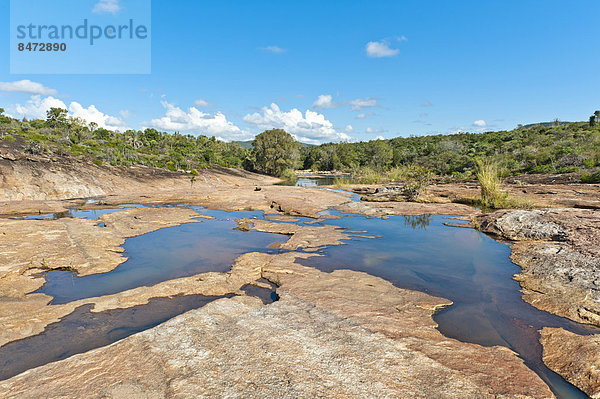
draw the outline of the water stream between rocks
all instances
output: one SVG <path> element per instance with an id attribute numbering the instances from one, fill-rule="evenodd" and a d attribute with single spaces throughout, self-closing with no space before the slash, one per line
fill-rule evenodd
<path id="1" fill-rule="evenodd" d="M 542 364 L 538 330 L 544 327 L 561 327 L 580 334 L 600 333 L 598 329 L 576 323 L 534 308 L 522 300 L 519 284 L 512 278 L 520 269 L 510 261 L 510 247 L 472 229 L 445 226 L 443 222 L 448 220 L 442 216 L 393 216 L 385 220 L 328 210 L 322 213 L 341 217 L 322 221 L 316 224 L 331 224 L 355 231 L 366 231 L 377 238 L 353 238 L 344 245 L 332 246 L 318 252 L 327 256 L 307 259 L 299 262 L 326 272 L 341 269 L 361 271 L 386 279 L 401 288 L 416 290 L 452 300 L 454 304 L 434 315 L 440 331 L 447 337 L 487 346 L 496 345 L 506 346 L 519 354 L 530 368 L 542 377 L 559 398 L 583 398 L 587 396 Z M 237 218 L 264 218 L 261 212 L 234 212 L 214 211 L 193 207 L 202 213 L 216 218 L 164 229 L 126 240 L 124 247 L 129 260 L 109 273 L 78 277 L 69 272 L 55 271 L 46 274 L 46 285 L 38 291 L 54 297 L 53 303 L 64 303 L 79 299 L 110 294 L 137 287 L 210 271 L 225 272 L 236 257 L 249 251 L 274 252 L 268 245 L 285 241 L 287 237 L 254 231 L 244 232 L 235 229 Z M 191 296 L 169 299 L 153 299 L 150 304 L 128 309 L 92 314 L 86 306 L 47 328 L 43 334 L 5 345 L 0 351 L 2 373 L 0 379 L 4 379 L 24 370 L 113 342 L 131 334 L 151 327 L 188 310 L 200 307 L 214 298 Z M 107 209 L 96 211 L 74 211 L 62 216 L 96 218 L 102 213 L 118 211 L 122 209 Z M 248 287 L 247 294 L 261 297 L 265 303 L 276 300 L 275 294 Z M 54 351 L 34 362 L 29 361 L 39 356 L 38 348 L 56 347 Z M 73 330 L 83 332 L 73 340 L 63 332 Z M 56 215 L 42 215 L 41 219 L 61 217 Z M 309 221 L 299 217 L 298 223 Z M 328 182 L 319 179 L 315 184 Z"/>

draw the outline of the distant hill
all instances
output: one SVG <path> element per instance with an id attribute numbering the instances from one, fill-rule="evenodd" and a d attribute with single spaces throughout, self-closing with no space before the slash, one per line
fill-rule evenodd
<path id="1" fill-rule="evenodd" d="M 527 129 L 538 126 L 548 127 L 552 127 L 555 126 L 556 122 L 538 122 L 540 123 L 535 123 L 529 124 L 522 126 L 522 127 Z M 559 120 L 558 125 L 562 125 L 574 123 L 575 122 L 568 122 L 560 121 Z"/>

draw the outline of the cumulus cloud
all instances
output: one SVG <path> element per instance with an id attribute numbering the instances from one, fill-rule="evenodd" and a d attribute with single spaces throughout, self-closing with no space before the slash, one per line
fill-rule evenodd
<path id="1" fill-rule="evenodd" d="M 87 123 L 95 122 L 100 127 L 112 130 L 117 130 L 122 131 L 128 128 L 127 124 L 123 119 L 113 116 L 105 114 L 98 110 L 93 104 L 86 108 L 77 102 L 71 102 L 68 107 L 64 102 L 51 96 L 42 98 L 40 95 L 33 95 L 25 105 L 17 104 L 9 110 L 20 117 L 25 117 L 29 119 L 45 119 L 47 111 L 51 108 L 61 108 L 69 111 L 69 116 L 82 119 Z"/>
<path id="2" fill-rule="evenodd" d="M 312 107 L 315 108 L 321 108 L 325 109 L 329 108 L 333 108 L 337 106 L 337 104 L 333 103 L 332 99 L 332 95 L 319 95 L 317 99 L 313 104 Z"/>
<path id="3" fill-rule="evenodd" d="M 206 100 L 202 99 L 197 99 L 196 101 L 195 99 L 194 106 L 197 107 L 209 107 L 210 105 Z"/>
<path id="4" fill-rule="evenodd" d="M 354 129 L 352 125 L 347 125 L 344 130 L 345 130 L 346 133 L 350 133 L 354 132 Z"/>
<path id="5" fill-rule="evenodd" d="M 297 109 L 293 109 L 288 112 L 283 111 L 274 103 L 269 107 L 263 107 L 260 113 L 249 114 L 244 117 L 244 121 L 261 130 L 266 130 L 276 128 L 283 129 L 294 136 L 298 140 L 306 143 L 317 144 L 324 142 L 339 141 L 346 141 L 352 139 L 346 134 L 341 132 L 337 132 L 332 123 L 328 120 L 323 115 L 308 109 L 304 114 Z"/>
<path id="6" fill-rule="evenodd" d="M 379 135 L 374 139 L 379 140 L 385 140 L 385 138 L 383 136 Z"/>
<path id="7" fill-rule="evenodd" d="M 473 125 L 477 127 L 486 127 L 487 125 L 486 121 L 484 120 L 477 120 L 473 122 Z"/>
<path id="8" fill-rule="evenodd" d="M 166 111 L 163 117 L 143 123 L 147 127 L 151 127 L 168 131 L 176 131 L 184 133 L 193 133 L 211 136 L 217 136 L 225 140 L 237 140 L 250 138 L 248 132 L 243 131 L 232 122 L 227 120 L 226 116 L 220 112 L 212 114 L 202 112 L 195 107 L 191 107 L 185 111 L 165 101 L 161 102 Z"/>
<path id="9" fill-rule="evenodd" d="M 333 96 L 329 94 L 323 94 L 318 96 L 317 100 L 313 103 L 312 108 L 319 109 L 325 109 L 341 107 L 349 106 L 351 111 L 360 111 L 366 108 L 379 106 L 376 98 L 359 98 L 354 100 L 343 102 L 333 102 Z"/>
<path id="10" fill-rule="evenodd" d="M 120 131 L 124 131 L 128 129 L 127 123 L 121 118 L 105 114 L 98 110 L 93 104 L 86 108 L 76 102 L 71 102 L 68 111 L 74 117 L 84 119 L 88 124 L 94 122 L 98 124 L 98 126 L 111 130 Z"/>
<path id="11" fill-rule="evenodd" d="M 21 81 L 7 82 L 0 82 L 0 91 L 15 92 L 25 93 L 37 95 L 56 95 L 57 91 L 53 89 L 46 87 L 40 83 L 35 82 L 28 80 L 19 80 Z"/>
<path id="12" fill-rule="evenodd" d="M 119 5 L 119 0 L 100 0 L 93 6 L 92 12 L 100 14 L 109 14 L 116 15 L 122 8 L 120 4 Z"/>
<path id="13" fill-rule="evenodd" d="M 395 56 L 399 53 L 398 49 L 391 48 L 387 41 L 371 41 L 366 44 L 366 53 L 368 57 L 375 58 L 391 57 Z"/>
<path id="14" fill-rule="evenodd" d="M 426 100 L 422 105 L 425 107 L 430 107 L 434 105 L 430 102 L 430 101 Z"/>
<path id="15" fill-rule="evenodd" d="M 281 54 L 286 52 L 287 50 L 283 48 L 276 46 L 268 46 L 260 48 L 261 50 L 277 54 Z"/>
<path id="16" fill-rule="evenodd" d="M 46 119 L 46 111 L 52 108 L 59 108 L 68 109 L 64 102 L 51 96 L 42 98 L 40 95 L 34 95 L 29 99 L 25 105 L 17 104 L 13 107 L 9 107 L 9 112 L 10 112 L 21 117 L 25 117 L 29 119 Z"/>
<path id="17" fill-rule="evenodd" d="M 356 116 L 357 119 L 364 119 L 366 118 L 366 114 L 362 113 L 358 114 Z"/>

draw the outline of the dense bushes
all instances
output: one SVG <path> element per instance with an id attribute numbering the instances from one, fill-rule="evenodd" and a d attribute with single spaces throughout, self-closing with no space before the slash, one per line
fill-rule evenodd
<path id="1" fill-rule="evenodd" d="M 0 139 L 13 142 L 20 136 L 23 143 L 22 150 L 27 153 L 39 155 L 47 154 L 85 156 L 97 164 L 124 165 L 132 165 L 136 164 L 164 168 L 172 170 L 190 170 L 209 167 L 211 165 L 240 168 L 247 162 L 249 152 L 235 143 L 226 143 L 212 137 L 162 133 L 152 128 L 141 131 L 129 130 L 123 133 L 106 130 L 92 123 L 87 125 L 79 119 L 67 118 L 65 113 L 54 110 L 49 113 L 47 120 L 20 121 L 4 116 L 0 116 Z"/>
<path id="2" fill-rule="evenodd" d="M 426 166 L 438 175 L 457 175 L 461 177 L 473 175 L 476 167 L 474 158 L 493 159 L 504 173 L 514 175 L 526 173 L 568 173 L 600 166 L 600 126 L 591 127 L 588 123 L 580 123 L 564 123 L 557 125 L 541 124 L 518 128 L 514 130 L 474 134 L 470 133 L 400 138 L 356 143 L 327 144 L 303 149 L 304 168 L 316 170 L 335 170 L 350 171 L 359 167 L 367 167 L 377 170 L 387 170 L 391 167 L 412 164 Z"/>

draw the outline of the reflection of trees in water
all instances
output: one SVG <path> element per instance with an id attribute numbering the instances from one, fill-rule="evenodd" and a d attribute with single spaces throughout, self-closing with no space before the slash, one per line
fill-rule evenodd
<path id="1" fill-rule="evenodd" d="M 429 225 L 433 216 L 429 214 L 422 214 L 424 215 L 410 216 L 403 215 L 404 221 L 406 226 L 409 226 L 414 229 L 426 229 Z"/>

